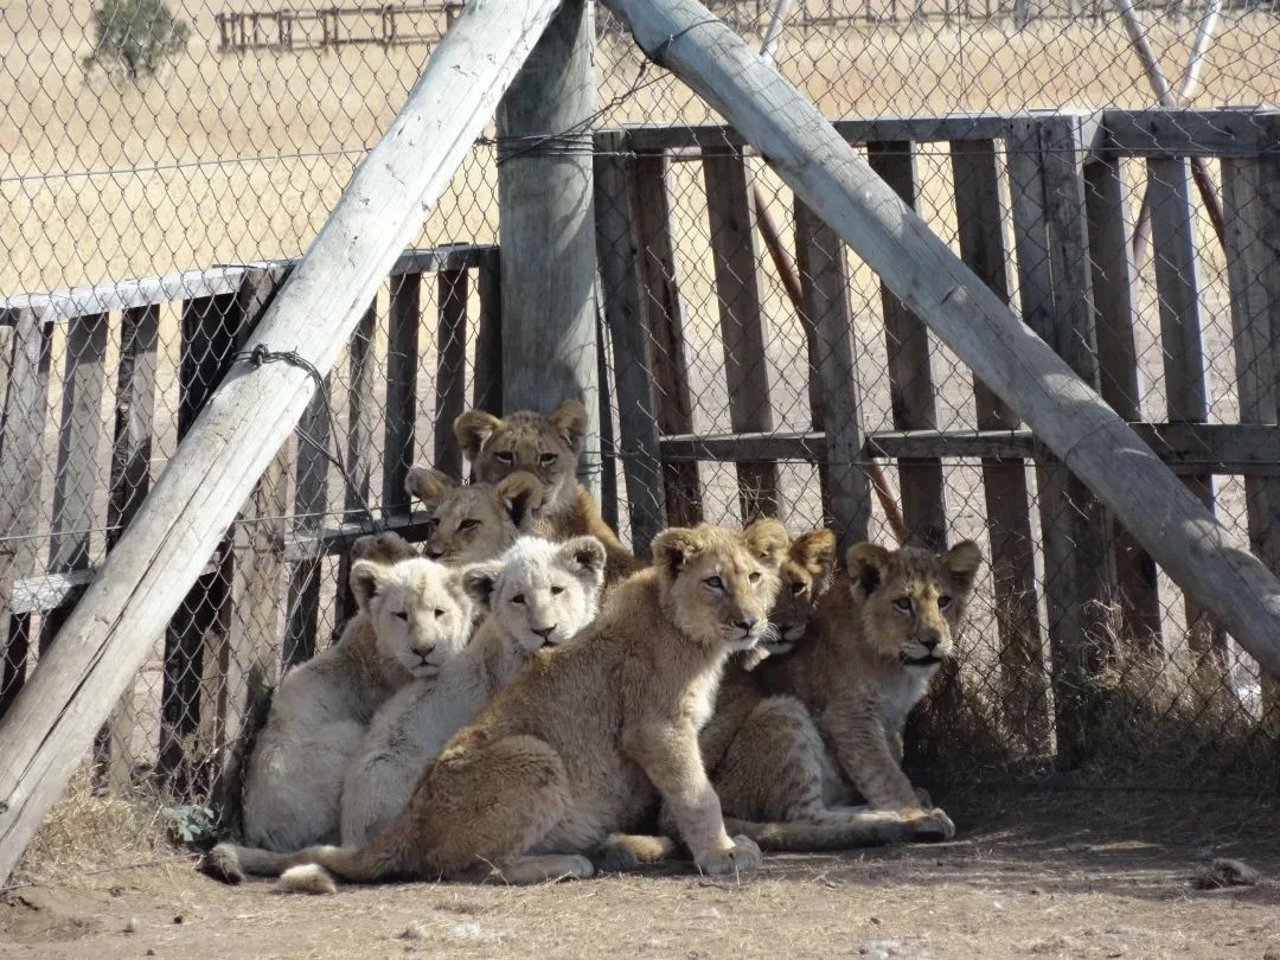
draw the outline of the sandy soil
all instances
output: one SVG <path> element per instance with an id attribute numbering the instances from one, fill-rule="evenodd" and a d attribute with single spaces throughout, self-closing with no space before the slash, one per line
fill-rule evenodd
<path id="1" fill-rule="evenodd" d="M 762 870 L 734 881 L 704 879 L 683 869 L 521 889 L 428 884 L 346 889 L 326 899 L 277 895 L 263 882 L 230 889 L 198 875 L 184 862 L 87 878 L 75 887 L 29 887 L 11 891 L 0 902 L 0 956 L 19 958 L 169 958 L 570 957 L 608 953 L 656 957 L 857 956 L 878 958 L 1069 957 L 1280 959 L 1280 889 L 1271 884 L 1204 892 L 1190 881 L 1211 856 L 1243 857 L 1266 876 L 1280 875 L 1280 833 L 1276 809 L 1220 798 L 1058 794 L 988 791 L 944 798 L 961 825 L 961 838 L 951 844 L 827 855 L 770 856 Z"/>

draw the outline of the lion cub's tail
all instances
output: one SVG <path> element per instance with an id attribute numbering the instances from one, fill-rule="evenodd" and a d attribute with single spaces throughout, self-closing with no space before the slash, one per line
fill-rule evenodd
<path id="1" fill-rule="evenodd" d="M 309 847 L 295 853 L 281 853 L 221 842 L 205 856 L 198 867 L 202 872 L 225 883 L 238 884 L 247 875 L 281 878 L 275 889 L 283 892 L 334 893 L 336 889 L 332 874 L 345 881 L 360 883 L 373 883 L 390 879 L 400 872 L 396 864 L 376 844 L 363 848 L 342 847 L 323 845 Z"/>
<path id="2" fill-rule="evenodd" d="M 893 815 L 857 814 L 828 822 L 788 822 L 764 823 L 725 818 L 725 828 L 730 835 L 742 834 L 755 841 L 764 852 L 819 852 L 902 843 L 914 837 L 914 832 L 899 818 Z"/>

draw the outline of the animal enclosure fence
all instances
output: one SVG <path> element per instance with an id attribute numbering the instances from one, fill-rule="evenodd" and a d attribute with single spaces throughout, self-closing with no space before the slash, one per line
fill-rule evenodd
<path id="1" fill-rule="evenodd" d="M 241 53 L 252 50 L 269 50 L 279 52 L 334 49 L 345 46 L 373 44 L 388 46 L 435 41 L 443 34 L 461 6 L 460 0 L 448 0 L 438 4 L 412 4 L 341 7 L 337 6 L 305 11 L 291 9 L 225 12 L 215 14 L 214 20 L 219 33 L 219 53 Z"/>

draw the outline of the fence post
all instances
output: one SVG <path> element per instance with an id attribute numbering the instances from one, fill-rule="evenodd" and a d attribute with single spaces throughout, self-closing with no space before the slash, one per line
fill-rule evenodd
<path id="1" fill-rule="evenodd" d="M 546 413 L 568 398 L 581 399 L 587 411 L 588 435 L 579 475 L 599 499 L 599 410 L 595 303 L 595 230 L 592 189 L 592 115 L 596 107 L 593 65 L 594 31 L 592 5 L 586 0 L 566 0 L 503 98 L 497 113 L 502 305 L 503 396 L 506 412 L 529 408 Z"/>

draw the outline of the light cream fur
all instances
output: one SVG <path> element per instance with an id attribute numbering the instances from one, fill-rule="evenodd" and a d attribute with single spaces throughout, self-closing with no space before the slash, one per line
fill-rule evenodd
<path id="1" fill-rule="evenodd" d="M 354 846 L 365 845 L 392 821 L 409 800 L 420 774 L 453 734 L 467 724 L 540 650 L 556 648 L 589 624 L 596 616 L 605 560 L 604 547 L 591 536 L 556 544 L 536 537 L 521 537 L 498 559 L 466 569 L 463 580 L 478 608 L 488 612 L 468 647 L 444 667 L 438 680 L 412 684 L 398 693 L 379 711 L 347 773 L 342 800 L 342 843 Z"/>
<path id="2" fill-rule="evenodd" d="M 519 411 L 500 418 L 481 410 L 466 411 L 454 423 L 455 435 L 480 482 L 498 482 L 517 469 L 535 474 L 544 485 L 545 495 L 541 506 L 535 510 L 534 532 L 553 540 L 585 535 L 596 536 L 607 551 L 606 584 L 611 584 L 643 566 L 624 546 L 603 518 L 593 496 L 576 480 L 587 424 L 586 409 L 577 401 L 570 399 L 546 416 L 532 411 Z"/>
<path id="3" fill-rule="evenodd" d="M 275 694 L 266 725 L 259 736 L 247 766 L 244 791 L 244 835 L 247 844 L 280 852 L 338 837 L 339 805 L 345 771 L 376 711 L 397 691 L 415 679 L 429 681 L 461 649 L 471 629 L 471 602 L 463 587 L 461 573 L 420 557 L 389 564 L 366 559 L 354 561 L 349 578 L 359 609 L 336 644 L 286 675 Z"/>
<path id="4" fill-rule="evenodd" d="M 315 847 L 289 856 L 258 852 L 243 865 L 250 872 L 274 875 L 301 863 L 318 863 L 342 877 L 365 882 L 395 878 L 483 878 L 495 872 L 506 882 L 529 882 L 559 876 L 590 876 L 594 868 L 587 858 L 612 836 L 646 827 L 660 798 L 667 803 L 682 839 L 704 872 L 721 875 L 757 866 L 760 849 L 746 837 L 731 838 L 725 830 L 718 800 L 703 768 L 696 735 L 709 716 L 725 658 L 734 651 L 751 648 L 765 632 L 787 544 L 785 531 L 775 522 L 742 532 L 713 527 L 667 529 L 654 540 L 654 566 L 618 584 L 597 620 L 575 640 L 554 651 L 542 651 L 475 719 L 454 737 L 423 774 L 406 809 L 370 844 L 362 848 Z"/>
<path id="5" fill-rule="evenodd" d="M 498 556 L 522 534 L 532 531 L 535 511 L 542 505 L 544 487 L 537 477 L 525 471 L 515 471 L 493 483 L 462 485 L 438 470 L 416 465 L 410 469 L 406 481 L 407 492 L 422 502 L 429 512 L 427 536 L 423 544 L 423 556 L 449 564 L 464 564 L 488 560 Z"/>

